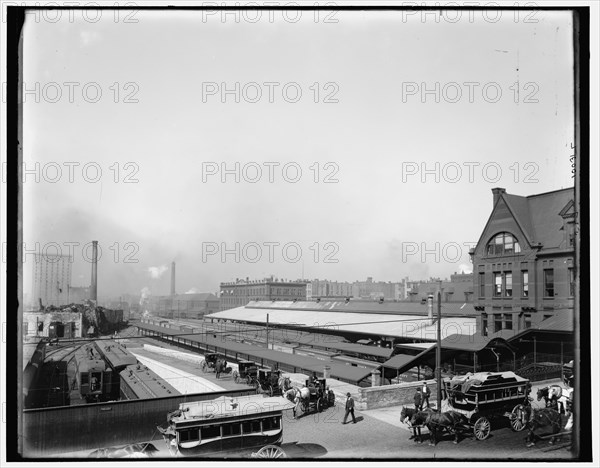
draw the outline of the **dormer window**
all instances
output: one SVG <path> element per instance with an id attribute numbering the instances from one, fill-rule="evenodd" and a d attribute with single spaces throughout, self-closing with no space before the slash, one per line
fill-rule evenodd
<path id="1" fill-rule="evenodd" d="M 487 246 L 487 255 L 504 255 L 509 254 L 520 253 L 521 251 L 519 243 L 515 237 L 511 234 L 507 232 L 503 232 L 498 234 L 491 239 Z"/>

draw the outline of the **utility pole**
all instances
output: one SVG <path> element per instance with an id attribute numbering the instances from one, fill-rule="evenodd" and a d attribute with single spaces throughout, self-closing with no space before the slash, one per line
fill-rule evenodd
<path id="1" fill-rule="evenodd" d="M 266 319 L 266 348 L 269 349 L 269 314 L 267 314 Z"/>
<path id="2" fill-rule="evenodd" d="M 437 394 L 437 407 L 438 411 L 441 411 L 441 386 L 442 382 L 441 375 L 441 290 L 440 290 L 437 297 L 438 301 L 437 326 L 437 337 L 436 360 L 436 372 Z"/>

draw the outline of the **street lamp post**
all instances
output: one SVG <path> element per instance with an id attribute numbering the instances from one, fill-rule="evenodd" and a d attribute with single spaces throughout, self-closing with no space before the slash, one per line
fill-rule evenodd
<path id="1" fill-rule="evenodd" d="M 441 291 L 438 291 L 438 303 L 437 326 L 437 337 L 436 360 L 436 372 L 437 394 L 437 405 L 438 411 L 441 411 L 441 386 L 442 382 L 441 381 Z"/>

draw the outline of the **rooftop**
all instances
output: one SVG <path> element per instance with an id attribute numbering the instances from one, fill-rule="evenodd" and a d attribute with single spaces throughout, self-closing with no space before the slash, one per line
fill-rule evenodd
<path id="1" fill-rule="evenodd" d="M 182 412 L 170 418 L 175 423 L 189 422 L 191 420 L 211 420 L 217 418 L 243 416 L 284 410 L 293 408 L 294 404 L 282 397 L 265 397 L 262 395 L 248 395 L 250 396 L 227 397 L 223 396 L 212 400 L 207 400 L 180 404 L 178 409 Z"/>

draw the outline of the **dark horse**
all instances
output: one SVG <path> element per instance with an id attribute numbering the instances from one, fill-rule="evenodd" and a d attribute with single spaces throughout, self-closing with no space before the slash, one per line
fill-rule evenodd
<path id="1" fill-rule="evenodd" d="M 219 379 L 220 375 L 223 374 L 227 374 L 231 373 L 232 369 L 231 367 L 227 367 L 227 361 L 223 359 L 218 359 L 215 364 L 215 368 L 216 378 Z"/>
<path id="2" fill-rule="evenodd" d="M 428 408 L 427 410 L 423 411 L 419 411 L 413 408 L 407 407 L 402 407 L 400 418 L 401 422 L 408 425 L 412 428 L 413 432 L 413 436 L 410 438 L 415 440 L 415 442 L 422 443 L 421 427 L 424 423 L 427 418 L 428 414 L 432 410 Z M 413 424 L 413 417 L 415 422 Z"/>
<path id="3" fill-rule="evenodd" d="M 559 400 L 562 395 L 562 387 L 557 385 L 553 385 L 538 389 L 537 394 L 537 401 L 544 399 L 546 408 L 550 408 L 559 411 Z"/>
<path id="4" fill-rule="evenodd" d="M 549 443 L 552 444 L 560 438 L 556 435 L 560 432 L 562 421 L 560 413 L 554 409 L 550 408 L 534 409 L 528 406 L 525 410 L 528 421 L 528 426 L 529 432 L 526 439 L 527 447 L 535 446 L 535 440 L 537 437 L 534 433 L 534 431 L 541 427 L 552 426 L 552 436 Z"/>
<path id="5" fill-rule="evenodd" d="M 456 445 L 459 441 L 460 427 L 466 425 L 468 421 L 467 417 L 462 413 L 455 411 L 446 411 L 448 412 L 438 413 L 434 412 L 430 413 L 425 423 L 427 426 L 431 434 L 430 439 L 430 445 L 436 446 L 437 440 L 437 434 L 438 430 L 445 430 L 454 435 L 454 442 Z"/>

